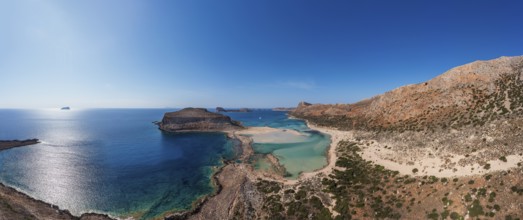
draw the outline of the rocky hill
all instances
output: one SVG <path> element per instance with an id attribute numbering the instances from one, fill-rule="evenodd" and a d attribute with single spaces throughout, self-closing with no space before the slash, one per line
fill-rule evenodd
<path id="1" fill-rule="evenodd" d="M 435 78 L 423 83 L 404 86 L 366 100 L 352 104 L 324 105 L 308 105 L 301 103 L 292 115 L 307 119 L 317 124 L 333 126 L 347 130 L 355 129 L 368 130 L 391 130 L 400 131 L 413 130 L 417 131 L 426 130 L 432 130 L 451 127 L 456 128 L 467 126 L 482 126 L 489 121 L 523 115 L 523 56 L 516 57 L 504 57 L 487 61 L 478 61 L 454 68 Z"/>
<path id="2" fill-rule="evenodd" d="M 410 159 L 393 158 L 398 163 L 413 163 L 431 157 L 438 157 L 448 161 L 448 164 L 471 165 L 477 163 L 483 165 L 494 159 L 511 155 L 519 155 L 523 148 L 523 136 L 519 134 L 523 131 L 523 56 L 517 57 L 504 57 L 487 61 L 478 61 L 454 68 L 433 79 L 423 83 L 404 86 L 374 97 L 352 104 L 339 104 L 331 105 L 302 103 L 290 114 L 296 117 L 306 119 L 310 122 L 319 125 L 354 131 L 358 138 L 363 139 L 374 140 L 384 146 L 393 147 L 396 154 Z M 455 161 L 450 160 L 453 156 Z"/>
<path id="3" fill-rule="evenodd" d="M 158 124 L 160 129 L 164 131 L 171 132 L 196 131 L 225 131 L 242 129 L 243 128 L 239 122 L 233 120 L 229 117 L 221 114 L 215 113 L 210 112 L 205 109 L 201 108 L 186 108 L 179 111 L 165 113 L 162 121 Z"/>
<path id="4" fill-rule="evenodd" d="M 338 159 L 333 174 L 321 180 L 324 188 L 320 191 L 331 192 L 336 200 L 334 208 L 342 219 L 358 218 L 385 219 L 472 219 L 478 218 L 507 219 L 519 219 L 523 212 L 521 204 L 523 193 L 523 121 L 523 56 L 505 57 L 487 61 L 478 61 L 454 68 L 427 82 L 404 86 L 374 97 L 351 104 L 311 104 L 303 102 L 290 114 L 296 117 L 306 119 L 313 124 L 346 130 L 347 144 L 337 146 Z M 389 178 L 387 173 L 398 174 L 403 177 Z M 377 172 L 374 180 L 354 180 L 358 178 L 371 178 Z M 360 192 L 365 186 L 370 186 L 366 192 Z M 359 198 L 350 198 L 359 193 Z"/>

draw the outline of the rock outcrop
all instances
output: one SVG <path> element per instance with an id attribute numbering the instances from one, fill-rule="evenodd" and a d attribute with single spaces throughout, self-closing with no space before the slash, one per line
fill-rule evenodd
<path id="1" fill-rule="evenodd" d="M 222 107 L 216 107 L 216 112 L 251 112 L 252 110 L 247 108 L 233 109 L 225 109 Z"/>
<path id="2" fill-rule="evenodd" d="M 311 105 L 302 101 L 291 114 L 297 117 L 306 118 L 317 124 L 334 126 L 344 129 L 379 130 L 421 130 L 454 127 L 460 127 L 466 125 L 476 125 L 480 126 L 491 120 L 516 114 L 523 115 L 523 56 L 516 57 L 504 57 L 487 61 L 478 61 L 454 68 L 431 80 L 423 83 L 404 86 L 375 97 L 352 104 L 320 105 Z"/>
<path id="3" fill-rule="evenodd" d="M 162 121 L 158 124 L 160 129 L 164 131 L 171 132 L 198 131 L 228 131 L 241 129 L 244 127 L 238 122 L 233 120 L 229 117 L 221 114 L 210 112 L 205 109 L 201 108 L 186 108 L 179 111 L 165 113 Z"/>

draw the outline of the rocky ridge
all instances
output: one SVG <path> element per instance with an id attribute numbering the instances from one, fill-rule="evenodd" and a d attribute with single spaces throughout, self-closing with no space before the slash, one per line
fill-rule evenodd
<path id="1" fill-rule="evenodd" d="M 454 68 L 435 78 L 426 82 L 417 84 L 404 86 L 374 97 L 353 104 L 317 105 L 306 105 L 309 103 L 300 103 L 292 115 L 305 118 L 317 124 L 333 126 L 347 130 L 355 129 L 359 130 L 384 131 L 413 131 L 457 128 L 469 125 L 476 126 L 481 126 L 490 121 L 515 115 L 523 115 L 523 56 L 516 57 L 504 57 L 487 61 L 478 61 Z"/>
<path id="2" fill-rule="evenodd" d="M 523 128 L 523 56 L 505 57 L 487 61 L 478 61 L 454 68 L 435 78 L 426 82 L 413 85 L 404 86 L 374 97 L 352 104 L 325 105 L 321 104 L 309 105 L 301 104 L 291 114 L 296 117 L 306 119 L 315 124 L 353 131 L 362 139 L 375 140 L 385 146 L 394 147 L 394 151 L 403 153 L 410 159 L 398 159 L 397 163 L 412 163 L 426 156 L 435 157 L 446 157 L 465 156 L 455 163 L 462 165 L 474 163 L 484 164 L 491 160 L 504 156 L 519 154 L 523 149 L 523 136 L 519 135 Z"/>

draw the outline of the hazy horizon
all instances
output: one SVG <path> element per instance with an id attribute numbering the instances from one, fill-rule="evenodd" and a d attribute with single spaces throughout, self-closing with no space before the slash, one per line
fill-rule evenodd
<path id="1" fill-rule="evenodd" d="M 522 29 L 518 27 L 523 15 L 520 10 L 523 3 L 516 1 L 476 1 L 472 3 L 460 1 L 421 2 L 417 1 L 334 1 L 330 2 L 298 1 L 104 1 L 55 1 L 21 0 L 0 2 L 0 79 L 1 108 L 57 108 L 70 105 L 73 109 L 84 108 L 165 108 L 202 107 L 251 108 L 294 107 L 301 101 L 316 103 L 352 103 L 404 85 L 426 81 L 454 67 L 474 61 L 523 54 Z"/>

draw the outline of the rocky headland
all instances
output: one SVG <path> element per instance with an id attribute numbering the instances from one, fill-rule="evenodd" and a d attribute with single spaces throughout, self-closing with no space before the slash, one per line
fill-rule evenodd
<path id="1" fill-rule="evenodd" d="M 158 125 L 162 131 L 171 132 L 203 131 L 231 131 L 236 130 L 243 129 L 241 123 L 233 120 L 229 117 L 221 114 L 210 112 L 208 110 L 201 108 L 186 108 L 179 111 L 165 113 L 163 119 Z"/>
<path id="2" fill-rule="evenodd" d="M 11 148 L 24 146 L 31 145 L 39 143 L 39 140 L 37 139 L 28 139 L 26 140 L 0 140 L 0 151 L 3 150 L 9 149 Z"/>

